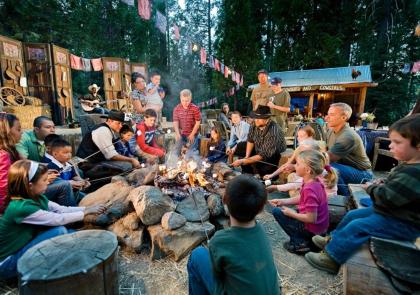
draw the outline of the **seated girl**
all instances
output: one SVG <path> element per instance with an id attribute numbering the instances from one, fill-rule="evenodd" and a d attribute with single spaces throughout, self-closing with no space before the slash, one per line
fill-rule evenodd
<path id="1" fill-rule="evenodd" d="M 284 244 L 285 249 L 292 253 L 303 254 L 310 251 L 313 246 L 311 240 L 314 235 L 321 235 L 327 232 L 329 224 L 329 217 L 327 197 L 324 186 L 318 177 L 323 173 L 326 161 L 324 156 L 318 151 L 310 151 L 306 150 L 298 154 L 296 161 L 296 171 L 297 175 L 303 178 L 303 184 L 301 189 L 300 196 L 288 199 L 274 199 L 269 201 L 271 205 L 275 207 L 272 212 L 276 220 L 283 229 L 290 237 L 290 241 Z M 289 205 L 297 205 L 298 209 L 297 211 L 291 208 L 285 206 Z"/>
<path id="2" fill-rule="evenodd" d="M 211 163 L 222 162 L 226 162 L 227 160 L 226 150 L 226 146 L 225 142 L 221 137 L 220 133 L 217 128 L 213 127 L 211 130 L 210 137 L 211 138 L 208 147 L 207 161 Z"/>
<path id="3" fill-rule="evenodd" d="M 324 170 L 320 178 L 325 187 L 326 191 L 328 197 L 337 195 L 337 191 L 338 175 L 335 169 L 329 165 L 329 161 L 328 154 L 322 151 L 322 149 L 318 141 L 312 140 L 306 140 L 302 141 L 299 149 L 301 152 L 306 150 L 311 151 L 316 151 L 321 152 L 324 156 L 326 160 L 326 165 Z M 267 187 L 267 191 L 270 192 L 278 191 L 281 192 L 288 192 L 291 197 L 295 197 L 300 195 L 300 189 L 302 186 L 303 180 L 300 176 L 293 172 L 288 175 L 286 184 L 275 185 L 271 185 Z"/>
<path id="4" fill-rule="evenodd" d="M 98 214 L 105 211 L 105 207 L 101 205 L 86 207 L 69 207 L 61 206 L 49 200 L 43 195 L 48 185 L 48 168 L 41 164 L 27 160 L 19 160 L 10 167 L 8 178 L 8 192 L 6 200 L 7 207 L 4 214 L 0 220 L 0 279 L 9 279 L 17 276 L 17 261 L 28 249 L 44 240 L 60 235 L 68 233 L 68 231 L 63 225 L 83 220 L 85 215 L 90 214 Z"/>

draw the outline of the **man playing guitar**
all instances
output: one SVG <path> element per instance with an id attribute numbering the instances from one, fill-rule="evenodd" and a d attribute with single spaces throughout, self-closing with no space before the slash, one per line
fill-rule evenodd
<path id="1" fill-rule="evenodd" d="M 108 114 L 109 112 L 110 111 L 100 106 L 106 104 L 106 101 L 103 101 L 102 97 L 98 94 L 100 87 L 95 84 L 93 84 L 88 87 L 89 93 L 90 94 L 85 95 L 79 99 L 82 108 L 85 112 L 89 113 Z"/>

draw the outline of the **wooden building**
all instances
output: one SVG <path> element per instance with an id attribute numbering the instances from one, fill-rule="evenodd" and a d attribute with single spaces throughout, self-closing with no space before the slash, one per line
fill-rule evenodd
<path id="1" fill-rule="evenodd" d="M 360 113 L 364 111 L 365 101 L 368 87 L 376 87 L 378 84 L 372 81 L 370 66 L 355 66 L 307 70 L 276 72 L 271 72 L 268 79 L 278 78 L 282 78 L 282 87 L 290 93 L 292 100 L 291 104 L 299 105 L 302 101 L 306 103 L 303 113 L 311 117 L 313 113 L 319 112 L 323 114 L 327 113 L 329 105 L 336 102 L 344 102 L 350 105 L 355 113 Z M 257 84 L 249 86 L 248 90 L 251 91 Z"/>

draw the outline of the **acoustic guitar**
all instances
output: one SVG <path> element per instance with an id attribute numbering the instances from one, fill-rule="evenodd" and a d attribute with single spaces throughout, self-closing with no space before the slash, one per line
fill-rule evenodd
<path id="1" fill-rule="evenodd" d="M 113 102 L 118 101 L 117 99 L 100 102 L 99 100 L 92 100 L 94 101 L 81 99 L 79 100 L 82 108 L 85 112 L 89 112 L 93 110 L 98 106 L 104 105 L 109 102 Z"/>

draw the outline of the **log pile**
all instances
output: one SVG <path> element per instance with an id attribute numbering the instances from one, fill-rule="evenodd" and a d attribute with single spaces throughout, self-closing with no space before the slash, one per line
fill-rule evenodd
<path id="1" fill-rule="evenodd" d="M 85 222 L 94 226 L 99 226 L 115 233 L 120 244 L 135 252 L 140 252 L 147 248 L 151 248 L 150 255 L 151 259 L 157 259 L 167 256 L 171 256 L 177 261 L 186 256 L 190 251 L 203 242 L 215 232 L 216 228 L 214 224 L 228 223 L 228 216 L 222 202 L 226 182 L 239 174 L 224 163 L 217 163 L 212 166 L 196 165 L 189 163 L 182 163 L 175 168 L 167 169 L 160 166 L 151 166 L 138 169 L 126 176 L 120 176 L 114 177 L 111 183 L 86 196 L 81 202 L 79 206 L 88 206 L 94 204 L 103 204 L 107 206 L 106 212 L 97 216 L 87 216 Z"/>

